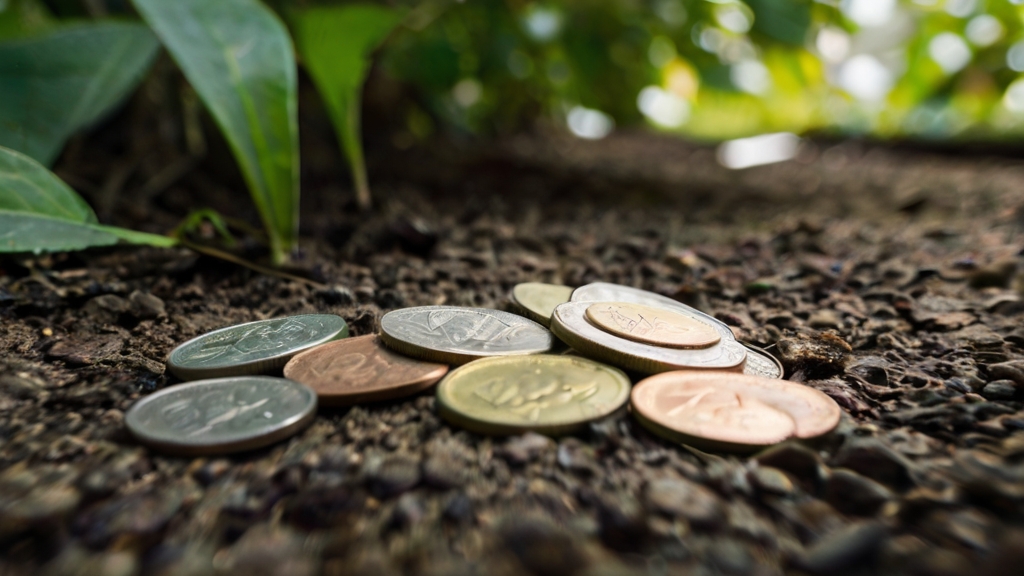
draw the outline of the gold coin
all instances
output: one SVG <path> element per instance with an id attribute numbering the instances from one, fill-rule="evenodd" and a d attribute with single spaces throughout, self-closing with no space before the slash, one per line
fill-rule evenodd
<path id="1" fill-rule="evenodd" d="M 564 434 L 579 429 L 589 422 L 613 413 L 625 404 L 629 396 L 630 380 L 621 370 L 587 359 L 573 356 L 532 355 L 486 358 L 469 363 L 449 373 L 437 388 L 437 404 L 440 415 L 451 423 L 482 434 L 518 434 L 530 431 L 548 434 Z"/>
<path id="2" fill-rule="evenodd" d="M 587 319 L 596 326 L 610 333 L 630 340 L 653 345 L 674 348 L 705 348 L 719 343 L 721 338 L 716 330 L 708 324 L 667 309 L 631 303 L 617 302 L 603 302 L 590 305 L 586 310 Z"/>
<path id="3" fill-rule="evenodd" d="M 810 439 L 830 432 L 839 422 L 842 413 L 836 402 L 822 392 L 804 385 L 776 379 L 718 372 L 693 372 L 676 371 L 656 375 L 640 381 L 631 393 L 632 412 L 639 422 L 654 433 L 674 441 L 706 449 L 736 451 L 751 451 L 784 441 L 789 438 Z"/>
<path id="4" fill-rule="evenodd" d="M 557 305 L 569 301 L 573 290 L 569 286 L 532 282 L 518 284 L 513 288 L 510 299 L 516 309 L 528 318 L 549 327 L 551 320 L 551 315 Z"/>

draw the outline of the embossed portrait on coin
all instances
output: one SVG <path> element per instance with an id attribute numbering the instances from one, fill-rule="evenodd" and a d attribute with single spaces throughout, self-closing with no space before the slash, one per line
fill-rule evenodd
<path id="1" fill-rule="evenodd" d="M 183 360 L 198 364 L 208 364 L 221 359 L 253 356 L 289 347 L 293 343 L 316 338 L 320 331 L 317 327 L 307 325 L 289 318 L 284 320 L 281 324 L 266 324 L 225 334 L 219 338 L 203 341 L 201 346 L 185 351 Z"/>

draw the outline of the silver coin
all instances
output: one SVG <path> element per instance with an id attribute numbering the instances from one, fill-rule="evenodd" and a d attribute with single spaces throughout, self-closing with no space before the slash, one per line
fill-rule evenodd
<path id="1" fill-rule="evenodd" d="M 695 319 L 711 324 L 720 335 L 723 340 L 735 340 L 735 336 L 730 328 L 726 324 L 714 317 L 670 298 L 645 290 L 609 283 L 598 282 L 582 286 L 574 290 L 570 298 L 570 302 L 625 302 L 669 309 Z"/>
<path id="2" fill-rule="evenodd" d="M 389 347 L 403 354 L 430 361 L 451 364 L 462 364 L 482 357 L 534 354 L 548 352 L 554 343 L 553 335 L 538 323 L 517 315 L 497 310 L 441 306 L 426 306 L 397 310 L 385 314 L 381 320 L 381 339 Z"/>
<path id="3" fill-rule="evenodd" d="M 649 374 L 679 369 L 716 369 L 742 371 L 747 349 L 733 339 L 724 338 L 717 344 L 703 349 L 674 349 L 645 344 L 616 336 L 593 325 L 586 319 L 586 310 L 593 303 L 588 301 L 567 302 L 556 307 L 552 319 L 552 332 L 571 347 L 585 356 L 638 372 Z"/>
<path id="4" fill-rule="evenodd" d="M 174 375 L 184 380 L 267 373 L 280 369 L 292 357 L 302 351 L 329 341 L 348 336 L 348 327 L 344 319 L 336 315 L 324 314 L 310 314 L 263 320 L 221 328 L 192 339 L 180 345 L 171 352 L 167 365 Z"/>
<path id="5" fill-rule="evenodd" d="M 744 367 L 744 374 L 776 379 L 782 379 L 784 374 L 784 369 L 779 360 L 762 349 L 748 344 L 743 344 L 747 349 L 747 354 L 746 363 Z"/>
<path id="6" fill-rule="evenodd" d="M 293 435 L 311 422 L 315 416 L 317 401 L 316 393 L 306 386 L 287 379 L 265 376 L 243 376 L 198 381 L 172 386 L 145 397 L 134 404 L 125 415 L 125 424 L 132 435 L 141 442 L 165 452 L 184 455 L 221 454 L 253 449 L 268 445 Z"/>

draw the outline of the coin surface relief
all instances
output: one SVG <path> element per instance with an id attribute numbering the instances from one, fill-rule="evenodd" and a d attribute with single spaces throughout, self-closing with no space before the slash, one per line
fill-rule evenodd
<path id="1" fill-rule="evenodd" d="M 605 331 L 630 340 L 657 346 L 676 348 L 704 348 L 719 343 L 722 338 L 712 326 L 695 318 L 678 313 L 666 308 L 653 307 L 634 303 L 602 302 L 592 304 L 586 308 L 586 317 L 591 323 Z"/>
<path id="2" fill-rule="evenodd" d="M 747 344 L 743 344 L 747 349 L 747 357 L 744 369 L 744 374 L 769 378 L 780 379 L 784 377 L 784 369 L 780 361 L 763 349 Z"/>
<path id="3" fill-rule="evenodd" d="M 532 355 L 527 356 L 490 358 L 474 361 L 449 373 L 438 387 L 437 398 L 439 413 L 448 421 L 476 432 L 487 434 L 516 434 L 528 431 L 551 434 L 567 433 L 580 428 L 588 422 L 609 415 L 623 406 L 629 398 L 630 379 L 618 369 L 587 359 L 573 356 Z"/>

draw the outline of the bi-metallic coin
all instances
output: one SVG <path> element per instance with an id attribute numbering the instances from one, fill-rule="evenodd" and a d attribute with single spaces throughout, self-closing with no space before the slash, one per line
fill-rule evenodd
<path id="1" fill-rule="evenodd" d="M 623 406 L 629 397 L 630 379 L 620 370 L 585 358 L 563 355 L 533 355 L 525 356 L 488 358 L 475 361 L 452 371 L 438 386 L 437 403 L 439 414 L 451 423 L 482 434 L 516 434 L 532 431 L 552 435 L 569 433 L 582 427 L 590 421 L 609 415 Z"/>
<path id="2" fill-rule="evenodd" d="M 366 335 L 328 343 L 298 354 L 284 366 L 284 377 L 311 387 L 318 394 L 320 406 L 343 406 L 364 402 L 386 400 L 411 395 L 433 386 L 448 372 L 448 365 L 419 361 L 390 351 L 380 342 L 378 335 Z"/>
<path id="3" fill-rule="evenodd" d="M 734 334 L 726 324 L 715 318 L 696 309 L 668 297 L 644 290 L 610 283 L 597 282 L 582 286 L 574 290 L 570 300 L 574 302 L 627 302 L 671 310 L 707 323 L 714 327 L 723 340 L 735 340 Z"/>
<path id="4" fill-rule="evenodd" d="M 543 326 L 521 316 L 497 310 L 443 306 L 425 306 L 396 310 L 385 314 L 381 320 L 381 339 L 386 346 L 402 354 L 432 362 L 457 365 L 483 357 L 535 354 L 549 352 L 554 342 L 552 334 Z"/>
<path id="5" fill-rule="evenodd" d="M 586 319 L 586 310 L 594 303 L 583 301 L 574 301 L 558 305 L 552 317 L 551 331 L 561 340 L 585 356 L 637 372 L 648 374 L 668 371 L 689 369 L 742 371 L 746 355 L 746 349 L 735 340 L 722 338 L 719 344 L 702 349 L 684 349 L 660 347 L 625 339 L 600 329 Z"/>
<path id="6" fill-rule="evenodd" d="M 762 349 L 748 344 L 743 344 L 747 349 L 747 353 L 746 362 L 744 368 L 744 374 L 776 379 L 781 379 L 784 374 L 784 368 L 779 360 Z"/>
<path id="7" fill-rule="evenodd" d="M 653 432 L 670 440 L 706 449 L 743 452 L 751 451 L 781 442 L 789 438 L 810 439 L 826 434 L 835 428 L 841 416 L 840 408 L 830 397 L 810 387 L 782 380 L 727 373 L 679 371 L 659 374 L 640 381 L 633 389 L 631 396 L 632 412 L 640 423 Z"/>
<path id="8" fill-rule="evenodd" d="M 278 370 L 297 353 L 326 342 L 348 336 L 349 330 L 345 320 L 339 316 L 327 314 L 311 314 L 291 316 L 252 322 L 221 328 L 194 338 L 176 347 L 170 354 L 167 365 L 172 374 L 183 380 L 254 374 L 266 374 Z"/>
<path id="9" fill-rule="evenodd" d="M 524 316 L 545 326 L 550 326 L 550 319 L 555 307 L 559 304 L 569 301 L 573 288 L 566 286 L 534 282 L 517 284 L 513 289 L 510 298 L 517 311 L 521 312 Z"/>
<path id="10" fill-rule="evenodd" d="M 315 417 L 317 402 L 316 392 L 303 385 L 286 379 L 266 376 L 241 376 L 198 381 L 172 386 L 140 399 L 125 413 L 125 424 L 132 435 L 141 442 L 161 451 L 181 455 L 227 454 L 266 446 L 291 436 L 306 427 Z"/>
<path id="11" fill-rule="evenodd" d="M 719 343 L 721 338 L 717 331 L 709 324 L 669 309 L 629 303 L 611 302 L 592 303 L 586 310 L 586 318 L 594 325 L 612 334 L 641 343 L 670 348 L 705 348 Z"/>

